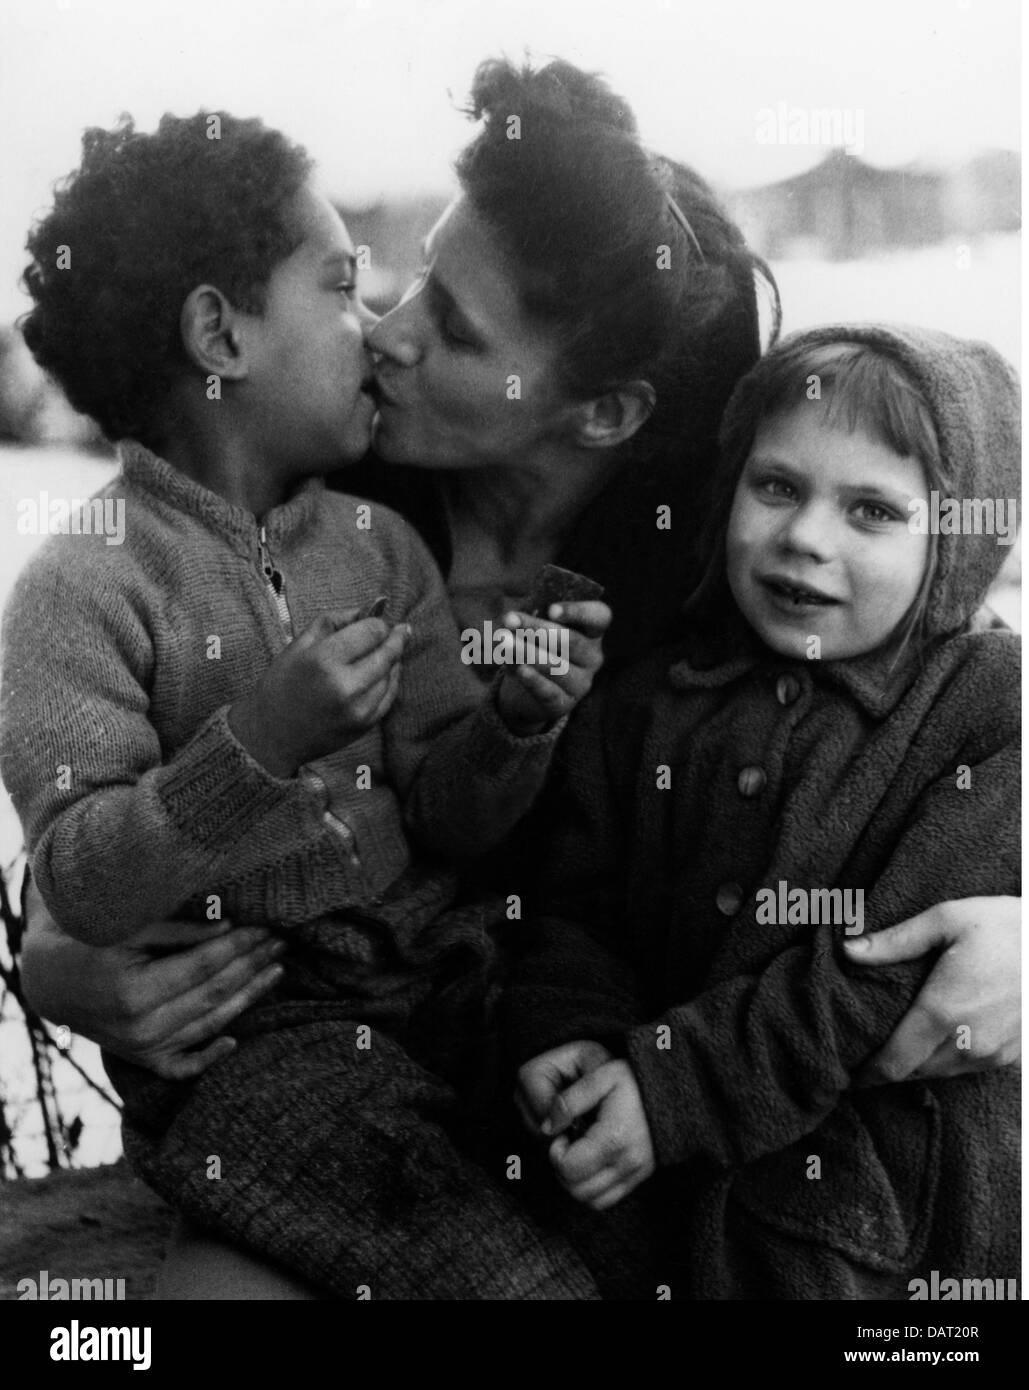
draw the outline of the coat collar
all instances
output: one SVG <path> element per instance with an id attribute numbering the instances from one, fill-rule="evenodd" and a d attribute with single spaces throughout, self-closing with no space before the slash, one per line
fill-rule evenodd
<path id="1" fill-rule="evenodd" d="M 677 690 L 726 687 L 751 671 L 764 670 L 772 677 L 790 673 L 805 682 L 845 692 L 870 716 L 883 719 L 890 714 L 922 669 L 918 654 L 909 648 L 900 662 L 895 663 L 893 651 L 879 649 L 858 658 L 836 661 L 801 661 L 779 656 L 761 642 L 737 612 L 717 631 L 697 631 L 686 636 L 669 671 L 670 684 Z"/>
<path id="2" fill-rule="evenodd" d="M 271 509 L 260 519 L 245 508 L 232 503 L 194 480 L 136 441 L 125 440 L 119 446 L 123 478 L 148 495 L 162 499 L 177 510 L 193 516 L 208 529 L 222 536 L 244 554 L 250 554 L 262 526 L 271 545 L 280 545 L 295 533 L 304 529 L 315 511 L 319 495 L 325 491 L 325 480 L 318 476 L 305 479 L 286 502 Z"/>

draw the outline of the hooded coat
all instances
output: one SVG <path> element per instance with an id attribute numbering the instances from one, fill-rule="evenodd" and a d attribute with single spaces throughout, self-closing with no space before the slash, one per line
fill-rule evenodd
<path id="1" fill-rule="evenodd" d="M 933 962 L 922 959 L 871 971 L 853 963 L 841 947 L 855 924 L 817 889 L 863 893 L 862 928 L 876 932 L 948 898 L 1019 892 L 1019 640 L 976 614 L 1006 552 L 994 536 L 940 535 L 924 647 L 896 668 L 882 651 L 843 662 L 797 662 L 764 648 L 738 615 L 653 654 L 583 705 L 566 734 L 550 804 L 551 845 L 530 947 L 519 964 L 507 999 L 506 1036 L 515 1065 L 573 1039 L 598 1039 L 629 1060 L 640 1089 L 659 1169 L 643 1190 L 658 1205 L 665 1244 L 659 1277 L 679 1299 L 909 1297 L 917 1277 L 1011 1279 L 1019 1270 L 1018 1072 L 1010 1068 L 938 1081 L 858 1088 L 851 1077 L 883 1044 L 912 1002 Z M 932 412 L 945 471 L 958 498 L 1018 498 L 1018 393 L 1013 372 L 991 348 L 919 330 L 847 326 L 803 334 L 812 343 L 859 341 L 894 356 L 915 380 Z M 722 438 L 731 437 L 764 364 L 758 364 L 730 402 Z"/>

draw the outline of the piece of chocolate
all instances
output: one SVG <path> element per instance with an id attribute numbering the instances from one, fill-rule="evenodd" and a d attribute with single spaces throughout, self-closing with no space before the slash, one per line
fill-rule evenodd
<path id="1" fill-rule="evenodd" d="M 586 576 L 552 564 L 544 564 L 535 576 L 531 593 L 526 602 L 525 611 L 531 616 L 547 617 L 551 604 L 600 599 L 604 592 L 603 586 Z"/>

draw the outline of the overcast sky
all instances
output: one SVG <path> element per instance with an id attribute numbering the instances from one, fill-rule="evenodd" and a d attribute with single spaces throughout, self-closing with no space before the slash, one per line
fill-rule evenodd
<path id="1" fill-rule="evenodd" d="M 739 187 L 783 178 L 818 161 L 821 149 L 758 142 L 758 113 L 765 108 L 834 108 L 862 116 L 863 157 L 874 163 L 946 162 L 984 146 L 1019 148 L 1019 0 L 702 0 L 305 0 L 0 0 L 0 321 L 24 307 L 13 285 L 22 267 L 25 229 L 46 201 L 51 182 L 75 165 L 83 126 L 112 123 L 123 110 L 149 128 L 165 109 L 184 115 L 202 106 L 261 116 L 305 143 L 322 164 L 330 190 L 351 203 L 387 193 L 446 188 L 450 160 L 469 129 L 453 105 L 465 97 L 476 63 L 486 55 L 556 54 L 606 74 L 635 107 L 645 138 L 656 148 L 692 163 L 721 186 Z"/>

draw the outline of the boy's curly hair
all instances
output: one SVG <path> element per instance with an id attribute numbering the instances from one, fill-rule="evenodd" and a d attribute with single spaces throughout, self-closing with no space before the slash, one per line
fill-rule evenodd
<path id="1" fill-rule="evenodd" d="M 35 360 L 59 382 L 74 408 L 93 417 L 112 441 L 131 436 L 147 444 L 159 403 L 186 363 L 178 327 L 184 299 L 199 283 L 214 283 L 242 311 L 261 312 L 266 284 L 276 265 L 300 244 L 288 209 L 313 167 L 305 150 L 257 119 L 238 119 L 224 112 L 200 112 L 186 119 L 164 115 L 155 134 L 138 133 L 127 115 L 113 129 L 89 128 L 83 133 L 81 166 L 58 187 L 52 211 L 32 228 L 26 246 L 33 259 L 22 280 L 35 305 L 18 323 Z"/>

